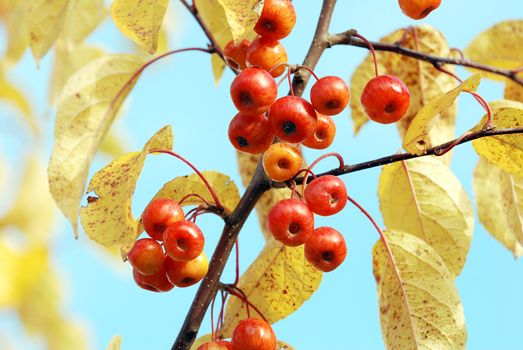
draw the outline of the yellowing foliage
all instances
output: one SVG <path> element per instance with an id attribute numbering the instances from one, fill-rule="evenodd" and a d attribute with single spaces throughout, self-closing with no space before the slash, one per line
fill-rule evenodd
<path id="1" fill-rule="evenodd" d="M 390 350 L 419 349 L 465 349 L 466 339 L 466 331 L 463 307 L 456 288 L 453 283 L 454 277 L 449 271 L 440 257 L 433 249 L 422 240 L 407 233 L 393 230 L 384 232 L 394 260 L 389 257 L 382 241 L 378 241 L 372 250 L 374 274 L 377 286 L 381 328 L 386 348 Z"/>
<path id="2" fill-rule="evenodd" d="M 27 10 L 29 5 L 29 1 L 19 1 L 7 18 L 6 22 L 7 40 L 7 45 L 5 54 L 3 59 L 6 66 L 9 66 L 18 62 L 27 48 L 28 44 L 29 32 L 28 33 Z"/>
<path id="3" fill-rule="evenodd" d="M 30 104 L 23 93 L 14 85 L 9 81 L 6 78 L 0 69 L 0 101 L 4 101 L 9 103 L 16 107 L 22 113 L 21 115 L 24 121 L 30 129 L 35 135 L 39 135 L 40 129 L 39 125 L 32 112 Z"/>
<path id="4" fill-rule="evenodd" d="M 446 93 L 436 97 L 423 106 L 413 119 L 410 124 L 405 134 L 403 142 L 403 147 L 408 153 L 420 155 L 425 154 L 426 150 L 435 146 L 431 139 L 431 131 L 434 119 L 439 116 L 450 107 L 454 105 L 456 99 L 462 91 L 476 91 L 482 77 L 478 74 L 466 80 L 457 87 Z"/>
<path id="5" fill-rule="evenodd" d="M 61 37 L 70 44 L 81 44 L 85 38 L 99 26 L 106 16 L 106 11 L 103 0 L 75 0 L 74 6 L 66 20 L 66 22 Z"/>
<path id="6" fill-rule="evenodd" d="M 67 82 L 58 101 L 58 108 L 56 120 L 54 145 L 48 169 L 51 193 L 60 209 L 71 223 L 77 236 L 77 222 L 80 203 L 84 190 L 90 164 L 100 144 L 112 123 L 119 108 L 139 77 L 137 73 L 143 63 L 138 57 L 130 55 L 107 55 L 90 63 L 72 76 Z"/>
<path id="7" fill-rule="evenodd" d="M 523 64 L 523 20 L 519 19 L 501 22 L 495 25 L 478 35 L 469 45 L 464 51 L 466 57 L 472 60 L 483 64 L 506 69 L 513 69 L 520 68 Z M 500 80 L 506 80 L 498 75 L 482 72 L 482 74 L 491 79 Z"/>
<path id="8" fill-rule="evenodd" d="M 263 6 L 263 0 L 218 0 L 218 2 L 223 8 L 234 40 L 237 42 L 241 41 L 254 27 L 261 13 Z"/>
<path id="9" fill-rule="evenodd" d="M 173 139 L 172 128 L 168 126 L 157 132 L 146 144 L 141 152 L 129 153 L 116 159 L 94 175 L 89 184 L 88 191 L 93 193 L 97 196 L 89 200 L 86 207 L 81 208 L 80 213 L 82 224 L 86 233 L 91 239 L 104 246 L 122 246 L 127 249 L 131 247 L 136 238 L 137 224 L 132 214 L 132 197 L 138 179 L 149 151 L 153 149 L 171 149 L 173 145 Z"/>
<path id="10" fill-rule="evenodd" d="M 481 157 L 486 158 L 489 162 L 518 177 L 523 177 L 523 135 L 519 134 L 511 135 L 500 135 L 477 139 L 472 142 L 475 150 Z M 492 104 L 493 116 L 492 124 L 498 129 L 523 127 L 523 104 L 512 101 L 500 101 Z M 483 119 L 474 130 L 480 129 L 485 124 L 485 117 Z"/>
<path id="11" fill-rule="evenodd" d="M 271 324 L 286 317 L 294 312 L 306 301 L 310 298 L 320 285 L 322 277 L 322 273 L 308 263 L 304 257 L 303 247 L 287 247 L 271 238 L 267 243 L 262 252 L 250 266 L 240 279 L 238 286 L 246 295 L 249 301 L 255 305 L 260 310 Z M 226 308 L 224 324 L 218 334 L 228 337 L 232 334 L 233 329 L 239 321 L 247 317 L 245 305 L 239 298 L 231 297 Z M 252 316 L 255 316 L 255 311 L 251 310 Z"/>
<path id="12" fill-rule="evenodd" d="M 120 350 L 121 348 L 122 341 L 122 337 L 118 335 L 112 337 L 106 348 L 106 350 Z"/>
<path id="13" fill-rule="evenodd" d="M 425 157 L 405 162 L 405 167 L 401 162 L 384 166 L 380 178 L 378 192 L 380 207 L 387 229 L 407 232 L 423 240 L 429 245 L 442 257 L 451 273 L 455 275 L 459 275 L 465 264 L 472 237 L 474 225 L 473 211 L 468 197 L 457 178 L 440 160 L 433 157 Z"/>
<path id="14" fill-rule="evenodd" d="M 508 249 L 518 258 L 523 255 L 523 233 L 522 229 L 523 217 L 523 179 L 512 175 L 489 163 L 481 158 L 474 172 L 474 191 L 476 195 L 476 199 L 479 219 L 488 232 Z"/>
<path id="15" fill-rule="evenodd" d="M 116 0 L 112 3 L 111 10 L 111 15 L 115 23 L 122 32 L 125 35 L 136 43 L 145 50 L 151 54 L 156 52 L 158 45 L 158 36 L 168 5 L 168 0 Z"/>

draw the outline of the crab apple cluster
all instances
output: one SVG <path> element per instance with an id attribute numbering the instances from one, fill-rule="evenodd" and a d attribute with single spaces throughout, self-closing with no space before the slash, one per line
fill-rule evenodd
<path id="1" fill-rule="evenodd" d="M 175 287 L 188 287 L 198 282 L 206 275 L 208 268 L 208 260 L 203 250 L 205 241 L 203 233 L 193 221 L 186 220 L 182 209 L 177 201 L 167 198 L 162 198 L 151 201 L 142 214 L 142 223 L 145 231 L 150 237 L 137 240 L 127 255 L 128 260 L 133 267 L 133 277 L 138 286 L 144 289 L 156 292 L 166 292 Z"/>
<path id="2" fill-rule="evenodd" d="M 274 238 L 287 246 L 295 247 L 304 245 L 306 259 L 319 270 L 326 272 L 336 269 L 344 260 L 347 254 L 347 248 L 344 238 L 341 233 L 330 227 L 314 227 L 314 214 L 322 216 L 330 216 L 340 212 L 347 204 L 347 191 L 344 182 L 333 175 L 325 175 L 314 179 L 305 187 L 303 199 L 292 198 L 281 200 L 272 207 L 267 217 L 267 228 Z"/>
<path id="3" fill-rule="evenodd" d="M 441 0 L 399 0 L 398 2 L 401 9 L 404 14 L 413 19 L 418 20 L 422 19 L 429 15 L 431 12 L 439 7 L 441 3 Z"/>

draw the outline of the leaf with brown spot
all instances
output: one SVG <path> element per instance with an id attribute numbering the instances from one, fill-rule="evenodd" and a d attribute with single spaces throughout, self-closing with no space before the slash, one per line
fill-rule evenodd
<path id="1" fill-rule="evenodd" d="M 473 185 L 477 204 L 479 220 L 490 234 L 512 252 L 516 259 L 523 255 L 523 233 L 522 229 L 523 215 L 523 179 L 514 176 L 489 163 L 484 159 L 480 159 L 474 172 Z"/>
<path id="2" fill-rule="evenodd" d="M 111 7 L 111 15 L 115 23 L 122 33 L 132 40 L 145 50 L 151 54 L 156 53 L 158 42 L 158 36 L 165 14 L 168 4 L 168 0 L 115 0 Z"/>
<path id="3" fill-rule="evenodd" d="M 384 166 L 379 180 L 378 195 L 385 226 L 390 230 L 399 230 L 410 233 L 423 240 L 429 245 L 442 257 L 451 273 L 457 276 L 463 270 L 470 247 L 474 226 L 474 218 L 471 203 L 465 191 L 458 180 L 448 167 L 435 157 L 425 157 L 405 162 L 406 170 L 401 162 Z"/>
<path id="4" fill-rule="evenodd" d="M 443 113 L 449 108 L 454 105 L 455 101 L 461 92 L 466 91 L 476 91 L 481 79 L 481 75 L 477 74 L 472 76 L 455 88 L 448 92 L 436 97 L 423 106 L 412 120 L 405 134 L 403 141 L 403 148 L 409 153 L 419 155 L 425 154 L 426 150 L 435 146 L 431 139 L 431 132 L 434 119 Z"/>
<path id="5" fill-rule="evenodd" d="M 499 135 L 482 138 L 472 141 L 474 148 L 479 155 L 487 160 L 491 163 L 516 176 L 523 177 L 523 135 L 519 134 L 514 134 L 510 135 Z M 515 101 L 505 100 L 507 101 L 497 101 L 491 104 L 493 114 L 492 125 L 499 129 L 523 127 L 523 104 Z M 486 122 L 486 115 L 473 130 L 480 130 Z"/>
<path id="6" fill-rule="evenodd" d="M 135 56 L 129 55 L 106 55 L 88 64 L 69 78 L 62 91 L 58 103 L 54 135 L 54 145 L 48 169 L 48 173 L 51 193 L 58 206 L 70 222 L 77 236 L 77 228 L 78 214 L 87 179 L 89 167 L 91 162 L 114 119 L 119 108 L 139 78 L 139 72 L 144 62 Z"/>
<path id="7" fill-rule="evenodd" d="M 173 135 L 171 127 L 167 126 L 158 131 L 146 144 L 141 152 L 129 153 L 116 159 L 94 175 L 89 184 L 88 191 L 97 194 L 98 200 L 88 202 L 87 206 L 81 208 L 80 213 L 83 228 L 88 236 L 97 243 L 107 247 L 115 246 L 130 247 L 136 239 L 137 223 L 132 214 L 131 208 L 132 204 L 132 197 L 146 158 L 151 149 L 171 149 L 173 145 Z"/>
<path id="8" fill-rule="evenodd" d="M 254 27 L 260 15 L 263 8 L 263 0 L 218 0 L 225 12 L 226 18 L 229 24 L 233 38 L 236 43 L 240 41 L 247 36 L 247 35 Z"/>
<path id="9" fill-rule="evenodd" d="M 274 323 L 288 316 L 294 312 L 306 301 L 310 298 L 320 285 L 322 277 L 322 273 L 308 263 L 304 256 L 304 247 L 286 247 L 279 242 L 271 239 L 267 243 L 260 254 L 243 275 L 240 279 L 238 286 L 246 295 L 249 301 L 257 307 L 270 323 Z M 228 338 L 239 321 L 247 317 L 246 309 L 243 302 L 238 298 L 233 297 L 228 300 L 223 327 L 219 330 L 219 334 Z"/>
<path id="10" fill-rule="evenodd" d="M 377 286 L 381 328 L 385 346 L 388 350 L 421 349 L 450 349 L 454 350 L 465 349 L 467 335 L 466 330 L 464 312 L 457 289 L 454 284 L 454 275 L 449 272 L 440 256 L 428 245 L 422 240 L 412 235 L 399 231 L 385 231 L 385 235 L 393 258 L 393 261 L 388 254 L 381 239 L 376 243 L 372 251 L 373 259 L 373 270 Z"/>
<path id="11" fill-rule="evenodd" d="M 488 65 L 503 69 L 515 69 L 523 66 L 523 20 L 511 20 L 498 23 L 478 35 L 469 45 L 463 52 L 467 58 L 482 64 Z M 482 71 L 481 72 L 484 76 L 490 79 L 499 80 L 507 80 L 504 77 Z M 467 68 L 473 71 L 473 69 Z"/>

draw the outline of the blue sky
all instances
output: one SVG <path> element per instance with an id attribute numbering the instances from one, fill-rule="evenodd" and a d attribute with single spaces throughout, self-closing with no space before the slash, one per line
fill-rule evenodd
<path id="1" fill-rule="evenodd" d="M 134 285 L 129 267 L 105 256 L 82 234 L 79 240 L 74 240 L 70 227 L 63 222 L 53 242 L 54 264 L 65 282 L 64 308 L 88 326 L 93 348 L 101 350 L 114 334 L 123 335 L 123 350 L 170 348 L 197 288 L 177 289 L 164 295 L 143 291 Z M 153 133 L 166 124 L 172 124 L 175 135 L 175 149 L 203 170 L 214 169 L 230 175 L 240 184 L 234 152 L 227 139 L 228 121 L 236 114 L 227 92 L 233 74 L 227 72 L 218 88 L 214 85 L 208 55 L 201 53 L 187 53 L 161 61 L 144 73 L 125 106 L 125 114 L 119 122 L 126 130 L 129 150 L 138 150 Z M 378 237 L 373 228 L 356 209 L 349 207 L 335 217 L 317 220 L 319 225 L 332 225 L 345 235 L 349 250 L 347 260 L 338 270 L 325 275 L 320 289 L 300 310 L 274 326 L 277 336 L 300 350 L 325 349 L 383 349 L 379 324 L 375 282 L 372 273 L 371 250 Z M 457 281 L 467 320 L 469 349 L 523 350 L 521 319 L 523 307 L 523 265 L 489 235 L 476 220 L 476 228 L 466 267 Z M 479 32 L 500 21 L 523 14 L 521 0 L 500 0 L 496 2 L 462 0 L 443 2 L 440 8 L 423 21 L 443 31 L 451 47 L 464 48 Z M 341 1 L 337 5 L 332 24 L 332 33 L 354 28 L 373 41 L 399 27 L 416 24 L 401 13 L 395 1 Z M 342 154 L 348 163 L 356 163 L 394 153 L 401 144 L 394 126 L 370 124 L 355 138 L 348 111 L 335 118 L 338 133 L 331 149 Z M 29 93 L 40 117 L 48 122 L 45 135 L 50 141 L 54 111 L 47 103 L 47 85 L 52 59 L 48 54 L 37 71 L 31 57 L 27 54 L 9 76 Z M 162 185 L 171 178 L 188 173 L 189 169 L 166 155 L 148 159 L 134 198 L 134 208 L 136 215 Z M 284 42 L 291 63 L 299 63 L 303 58 L 313 33 L 322 1 L 295 1 L 298 18 L 295 30 Z M 338 75 L 348 79 L 367 52 L 361 48 L 338 47 L 326 51 L 316 70 L 317 75 Z M 379 168 L 347 175 L 343 178 L 350 193 L 381 223 L 376 192 Z M 178 28 L 170 48 L 206 45 L 205 38 L 188 14 L 174 0 L 170 10 L 176 14 L 173 25 Z M 15 164 L 28 139 L 17 124 L 1 117 L 0 145 Z M 263 245 L 256 218 L 251 216 L 240 235 L 242 271 L 252 261 Z M 454 152 L 452 167 L 473 201 L 471 177 L 477 158 L 470 145 L 464 145 Z M 106 23 L 89 38 L 90 43 L 99 43 L 110 52 L 130 52 L 130 47 L 110 22 Z M 17 349 L 43 349 L 36 338 L 29 339 L 24 336 L 18 323 L 11 313 L 3 311 L 0 315 L 0 331 L 16 337 Z M 466 131 L 482 117 L 483 112 L 469 95 L 459 99 L 458 132 Z M 210 255 L 221 231 L 219 219 L 203 216 L 199 221 L 206 236 L 206 252 Z M 502 98 L 502 85 L 484 81 L 478 91 L 489 101 Z M 111 160 L 100 156 L 93 165 L 93 172 Z M 49 157 L 51 142 L 44 142 L 41 148 L 44 159 Z M 321 153 L 307 150 L 306 155 L 310 162 Z M 206 316 L 201 334 L 209 333 L 210 323 Z M 228 268 L 224 280 L 232 280 L 232 264 Z M 460 69 L 459 76 L 466 77 L 468 73 Z M 326 161 L 323 170 L 335 164 Z"/>

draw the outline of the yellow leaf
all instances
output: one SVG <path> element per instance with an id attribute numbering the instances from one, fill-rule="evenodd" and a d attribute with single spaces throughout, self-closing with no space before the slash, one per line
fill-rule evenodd
<path id="1" fill-rule="evenodd" d="M 507 80 L 505 90 L 504 97 L 505 99 L 517 101 L 523 103 L 523 86 L 511 80 Z"/>
<path id="2" fill-rule="evenodd" d="M 51 233 L 55 219 L 56 208 L 53 200 L 48 190 L 48 185 L 47 176 L 44 165 L 37 157 L 34 156 L 28 159 L 27 163 L 16 199 L 6 215 L 0 219 L 0 226 L 11 225 L 15 226 L 30 238 L 32 242 L 39 241 L 41 242 L 48 237 Z"/>
<path id="3" fill-rule="evenodd" d="M 7 36 L 7 46 L 5 54 L 5 61 L 8 67 L 18 62 L 27 48 L 29 35 L 27 22 L 26 18 L 29 1 L 20 1 L 7 18 L 6 26 Z"/>
<path id="4" fill-rule="evenodd" d="M 464 51 L 467 58 L 480 63 L 504 69 L 513 69 L 523 67 L 523 20 L 512 20 L 499 23 L 479 34 L 469 45 Z M 482 72 L 483 75 L 491 79 L 502 80 L 506 79 L 498 75 Z"/>
<path id="5" fill-rule="evenodd" d="M 521 227 L 521 223 L 523 219 L 523 180 L 508 173 L 489 163 L 481 158 L 474 172 L 474 188 L 478 210 L 479 219 L 488 232 L 508 249 L 518 258 L 523 255 L 523 240 Z"/>
<path id="6" fill-rule="evenodd" d="M 190 350 L 197 350 L 199 346 L 207 342 L 213 341 L 212 340 L 212 334 L 208 334 L 204 335 L 195 340 L 195 341 L 191 347 Z"/>
<path id="7" fill-rule="evenodd" d="M 87 36 L 93 32 L 104 19 L 107 13 L 103 0 L 75 0 L 74 7 L 67 18 L 61 37 L 65 40 L 74 44 L 78 44 L 84 41 Z"/>
<path id="8" fill-rule="evenodd" d="M 503 135 L 491 136 L 475 140 L 472 142 L 475 150 L 481 157 L 485 158 L 491 163 L 519 177 L 523 177 L 523 135 L 519 134 Z M 523 126 L 523 104 L 513 101 L 502 101 L 491 104 L 493 113 L 493 117 L 492 124 L 497 128 L 503 129 L 506 128 L 515 128 Z M 485 116 L 473 130 L 479 130 L 485 124 Z"/>
<path id="9" fill-rule="evenodd" d="M 59 98 L 55 129 L 55 135 L 54 146 L 48 170 L 51 193 L 60 209 L 72 224 L 76 236 L 77 234 L 77 222 L 81 199 L 83 194 L 90 164 L 101 142 L 105 136 L 119 108 L 139 77 L 137 73 L 144 62 L 135 56 L 127 55 L 107 55 L 90 63 L 72 76 L 67 82 Z"/>
<path id="10" fill-rule="evenodd" d="M 51 78 L 50 95 L 50 101 L 55 102 L 65 84 L 70 77 L 89 63 L 100 57 L 105 53 L 100 49 L 95 47 L 79 44 L 81 45 L 71 47 L 67 45 L 57 45 L 55 52 L 54 64 Z"/>
<path id="11" fill-rule="evenodd" d="M 263 6 L 263 0 L 218 0 L 224 9 L 227 20 L 231 29 L 231 32 L 235 42 L 241 41 L 254 27 L 261 13 Z"/>
<path id="12" fill-rule="evenodd" d="M 158 36 L 165 14 L 168 4 L 168 0 L 115 0 L 111 7 L 111 15 L 115 23 L 122 33 L 139 45 L 142 48 L 151 54 L 156 53 L 158 42 Z"/>
<path id="13" fill-rule="evenodd" d="M 433 122 L 435 118 L 452 106 L 459 95 L 463 91 L 476 91 L 481 79 L 481 75 L 477 74 L 472 76 L 455 88 L 448 92 L 436 97 L 423 106 L 411 122 L 404 137 L 403 143 L 403 147 L 408 153 L 420 155 L 425 154 L 426 150 L 435 146 L 431 139 L 431 131 Z"/>
<path id="14" fill-rule="evenodd" d="M 131 246 L 136 238 L 137 224 L 132 214 L 131 208 L 132 204 L 132 198 L 138 178 L 141 172 L 148 153 L 151 149 L 171 149 L 173 144 L 173 136 L 171 127 L 167 126 L 156 133 L 146 144 L 141 152 L 129 153 L 115 160 L 94 175 L 89 184 L 88 191 L 93 193 L 98 197 L 90 197 L 87 206 L 81 208 L 80 215 L 83 227 L 86 233 L 91 239 L 104 246 Z"/>
<path id="15" fill-rule="evenodd" d="M 31 107 L 28 101 L 22 92 L 15 86 L 8 81 L 4 76 L 2 71 L 0 69 L 0 100 L 4 100 L 14 105 L 22 114 L 24 121 L 35 135 L 38 135 L 40 131 L 39 125 L 32 112 Z"/>
<path id="16" fill-rule="evenodd" d="M 463 308 L 456 288 L 453 282 L 453 276 L 447 269 L 443 261 L 435 251 L 423 241 L 416 237 L 400 231 L 387 231 L 385 234 L 395 263 L 392 262 L 381 240 L 377 242 L 373 249 L 373 268 L 377 286 L 381 328 L 386 348 L 390 350 L 419 349 L 450 349 L 454 350 L 465 349 L 466 337 L 466 328 Z"/>
<path id="17" fill-rule="evenodd" d="M 280 350 L 294 350 L 294 347 L 293 347 L 287 343 L 282 341 L 278 340 L 277 349 Z"/>
<path id="18" fill-rule="evenodd" d="M 154 197 L 153 199 L 164 198 L 170 198 L 179 201 L 188 194 L 198 194 L 210 203 L 214 203 L 211 194 L 203 182 L 197 174 L 190 174 L 192 175 L 178 177 L 166 183 Z M 218 198 L 225 208 L 227 212 L 231 213 L 239 202 L 240 196 L 237 186 L 227 175 L 214 171 L 202 171 L 203 174 L 215 192 Z M 197 205 L 204 204 L 202 200 L 196 197 L 188 197 L 183 203 L 184 206 L 191 205 Z"/>
<path id="19" fill-rule="evenodd" d="M 260 310 L 270 323 L 274 323 L 288 316 L 298 309 L 302 304 L 310 298 L 320 285 L 322 277 L 322 273 L 309 264 L 304 257 L 304 247 L 287 247 L 272 239 L 266 245 L 260 254 L 240 279 L 238 286 L 246 295 L 249 301 Z M 224 323 L 223 327 L 219 330 L 219 334 L 227 337 L 231 335 L 234 328 L 239 321 L 247 317 L 246 310 L 243 303 L 239 298 L 231 297 L 227 304 Z M 256 312 L 251 310 L 252 316 L 256 316 Z"/>
<path id="20" fill-rule="evenodd" d="M 118 336 L 113 336 L 106 348 L 106 350 L 119 350 L 121 349 L 122 337 L 117 335 Z"/>
<path id="21" fill-rule="evenodd" d="M 0 256 L 2 257 L 0 260 L 0 308 L 11 307 L 16 304 L 18 299 L 16 287 L 14 282 L 17 276 L 20 260 L 18 254 L 4 242 L 0 240 Z"/>
<path id="22" fill-rule="evenodd" d="M 216 86 L 218 85 L 223 75 L 226 66 L 224 62 L 219 55 L 215 54 L 211 54 L 211 62 L 212 70 Z"/>
<path id="23" fill-rule="evenodd" d="M 375 73 L 374 62 L 371 55 L 368 55 L 360 65 L 356 68 L 351 79 L 351 85 L 350 89 L 351 95 L 350 102 L 351 112 L 351 116 L 353 123 L 353 130 L 355 135 L 357 135 L 361 129 L 369 120 L 361 104 L 360 99 L 364 88 L 368 81 L 375 77 Z M 378 58 L 378 69 L 381 74 L 385 74 L 385 68 L 380 64 L 381 60 Z"/>
<path id="24" fill-rule="evenodd" d="M 406 161 L 407 173 L 401 162 L 384 166 L 380 178 L 378 192 L 380 207 L 387 229 L 405 231 L 423 240 L 429 245 L 442 257 L 450 271 L 455 275 L 459 275 L 463 268 L 469 250 L 473 232 L 474 220 L 472 208 L 468 196 L 455 176 L 439 159 L 432 157 L 425 157 Z M 410 185 L 408 175 L 412 182 L 412 190 Z"/>
<path id="25" fill-rule="evenodd" d="M 32 51 L 33 56 L 38 63 L 41 59 L 53 45 L 63 28 L 70 9 L 74 2 L 70 0 L 32 0 L 29 5 L 27 15 L 29 35 L 29 45 Z"/>
<path id="26" fill-rule="evenodd" d="M 200 16 L 215 39 L 220 47 L 224 48 L 227 43 L 232 39 L 232 35 L 231 28 L 228 22 L 224 8 L 220 4 L 218 0 L 195 0 L 194 3 Z"/>

